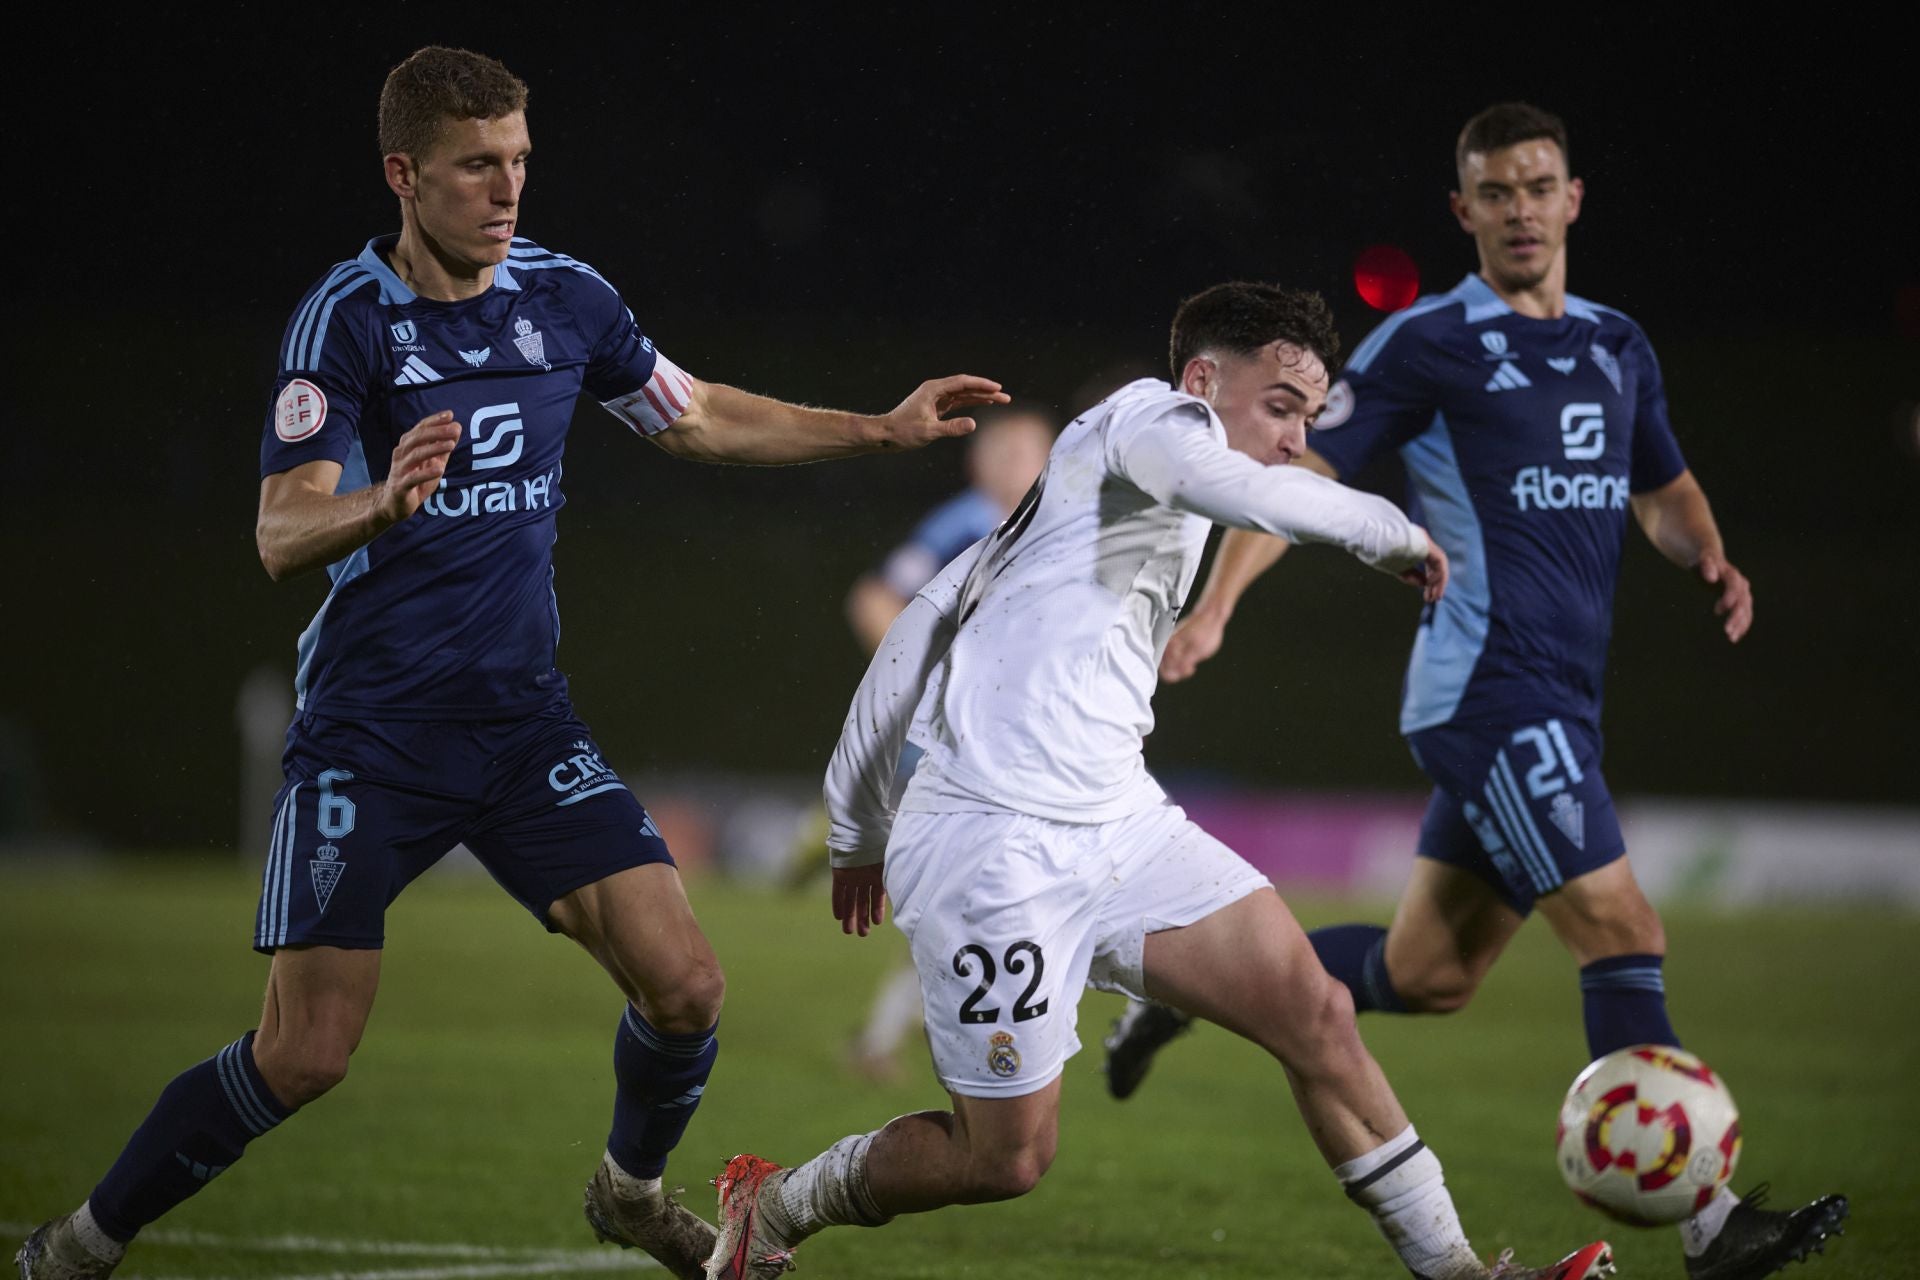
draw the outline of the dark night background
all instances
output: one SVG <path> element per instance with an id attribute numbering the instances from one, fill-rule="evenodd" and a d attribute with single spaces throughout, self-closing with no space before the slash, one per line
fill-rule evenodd
<path id="1" fill-rule="evenodd" d="M 797 400 L 881 411 L 927 376 L 976 371 L 1068 419 L 1084 387 L 1164 363 L 1165 326 L 1178 299 L 1222 278 L 1262 278 L 1320 288 L 1336 301 L 1349 349 L 1377 319 L 1352 293 L 1353 254 L 1380 241 L 1412 251 L 1428 289 L 1449 288 L 1475 261 L 1444 208 L 1458 126 L 1488 102 L 1525 97 L 1564 115 L 1589 202 L 1572 238 L 1570 288 L 1635 315 L 1662 353 L 1676 429 L 1758 601 L 1755 632 L 1735 650 L 1719 637 L 1706 592 L 1629 532 L 1607 703 L 1608 772 L 1617 792 L 1913 803 L 1919 475 L 1911 418 L 1920 395 L 1920 244 L 1913 65 L 1865 18 L 1812 30 L 1609 5 L 1563 21 L 1469 9 L 1058 10 L 796 11 L 439 7 L 398 3 L 282 18 L 278 9 L 205 10 L 130 28 L 100 15 L 14 47 L 6 449 L 0 484 L 7 586 L 0 598 L 0 834 L 193 847 L 232 841 L 239 761 L 232 705 L 242 676 L 264 662 L 291 673 L 294 639 L 325 592 L 319 576 L 275 587 L 253 556 L 258 440 L 283 324 L 309 283 L 399 220 L 379 173 L 373 110 L 386 69 L 422 43 L 458 44 L 497 55 L 530 84 L 534 157 L 519 230 L 606 273 L 660 346 L 695 375 Z M 668 458 L 583 404 L 571 444 L 558 556 L 563 668 L 614 764 L 631 773 L 687 768 L 806 773 L 822 767 L 863 662 L 840 616 L 847 584 L 961 481 L 959 449 L 790 470 L 710 470 Z M 1162 692 L 1150 763 L 1285 789 L 1414 790 L 1420 782 L 1393 729 L 1414 597 L 1326 551 L 1305 551 L 1256 592 L 1201 680 Z"/>

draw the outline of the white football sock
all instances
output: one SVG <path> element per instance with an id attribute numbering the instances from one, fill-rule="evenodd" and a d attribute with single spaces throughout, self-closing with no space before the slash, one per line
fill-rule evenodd
<path id="1" fill-rule="evenodd" d="M 1440 1163 L 1410 1125 L 1401 1134 L 1333 1170 L 1350 1197 L 1372 1214 L 1377 1226 L 1410 1271 L 1433 1280 L 1469 1280 L 1487 1275 L 1485 1266 L 1470 1247 L 1446 1188 Z"/>
<path id="2" fill-rule="evenodd" d="M 844 1138 L 819 1155 L 801 1165 L 774 1176 L 780 1180 L 771 1189 L 774 1193 L 762 1201 L 763 1218 L 783 1247 L 790 1248 L 828 1225 L 880 1226 L 891 1219 L 875 1205 L 867 1181 L 867 1155 L 876 1134 L 870 1133 Z"/>
<path id="3" fill-rule="evenodd" d="M 1680 1223 L 1684 1251 L 1687 1257 L 1698 1257 L 1704 1253 L 1721 1231 L 1731 1210 L 1740 1203 L 1740 1198 L 1727 1187 L 1723 1187 L 1704 1209 Z"/>
<path id="4" fill-rule="evenodd" d="M 109 1235 L 100 1227 L 92 1214 L 89 1200 L 80 1206 L 71 1217 L 70 1224 L 77 1242 L 89 1253 L 102 1262 L 117 1264 L 125 1254 L 126 1246 Z"/>

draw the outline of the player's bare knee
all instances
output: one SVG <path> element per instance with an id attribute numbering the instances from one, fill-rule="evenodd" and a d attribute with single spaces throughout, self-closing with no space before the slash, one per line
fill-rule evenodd
<path id="1" fill-rule="evenodd" d="M 694 1034 L 712 1027 L 718 1020 L 724 1000 L 725 975 L 718 961 L 710 956 L 677 967 L 673 973 L 648 982 L 643 989 L 644 1012 L 650 1024 L 660 1031 L 671 1034 Z"/>
<path id="2" fill-rule="evenodd" d="M 1409 1012 L 1439 1014 L 1458 1012 L 1468 1005 L 1477 991 L 1481 976 L 1458 966 L 1403 977 L 1396 974 L 1393 979 L 1394 992 Z"/>
<path id="3" fill-rule="evenodd" d="M 256 1065 L 274 1096 L 286 1106 L 297 1108 L 317 1099 L 343 1082 L 348 1073 L 350 1050 L 344 1046 L 310 1046 L 287 1047 L 267 1054 L 256 1054 Z"/>
<path id="4" fill-rule="evenodd" d="M 1053 1151 L 1036 1144 L 1014 1149 L 988 1152 L 975 1151 L 969 1163 L 966 1193 L 970 1203 L 983 1203 L 1013 1199 L 1027 1194 L 1037 1186 L 1052 1162 Z"/>
<path id="5" fill-rule="evenodd" d="M 1353 999 L 1344 984 L 1321 973 L 1303 985 L 1297 998 L 1278 1011 L 1279 1023 L 1273 1043 L 1267 1046 L 1286 1066 L 1303 1075 L 1339 1074 L 1342 1062 L 1350 1062 L 1359 1038 Z"/>

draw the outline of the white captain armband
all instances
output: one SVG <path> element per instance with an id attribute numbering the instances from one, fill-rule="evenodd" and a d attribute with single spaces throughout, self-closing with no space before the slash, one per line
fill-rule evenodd
<path id="1" fill-rule="evenodd" d="M 650 380 L 638 390 L 602 403 L 605 408 L 639 434 L 649 436 L 665 431 L 690 409 L 693 390 L 693 379 L 661 353 L 656 352 L 656 363 Z"/>

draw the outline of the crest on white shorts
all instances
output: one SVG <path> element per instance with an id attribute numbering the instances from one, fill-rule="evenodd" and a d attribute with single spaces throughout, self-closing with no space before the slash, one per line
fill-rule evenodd
<path id="1" fill-rule="evenodd" d="M 316 857 L 309 863 L 311 877 L 317 903 L 322 914 L 326 911 L 332 894 L 338 884 L 347 864 L 338 860 L 340 851 L 333 843 L 323 843 L 316 851 Z"/>
<path id="2" fill-rule="evenodd" d="M 1014 1036 L 1001 1030 L 990 1038 L 987 1060 L 990 1069 L 997 1077 L 1010 1078 L 1017 1074 L 1020 1068 L 1020 1056 L 1014 1046 Z"/>

